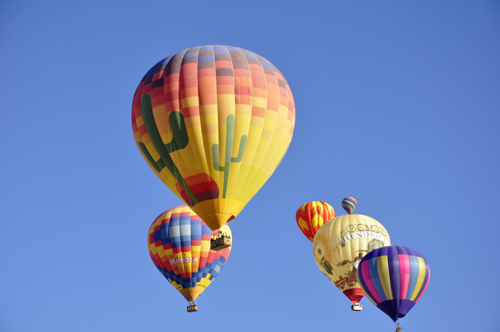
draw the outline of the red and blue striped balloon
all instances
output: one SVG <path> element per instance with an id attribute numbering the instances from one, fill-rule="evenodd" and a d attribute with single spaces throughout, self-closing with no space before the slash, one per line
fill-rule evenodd
<path id="1" fill-rule="evenodd" d="M 367 298 L 386 314 L 395 322 L 406 315 L 420 299 L 424 293 L 428 285 L 430 278 L 430 269 L 428 264 L 423 256 L 415 250 L 406 247 L 398 246 L 389 246 L 376 249 L 370 252 L 362 258 L 358 270 L 358 275 L 361 286 Z"/>
<path id="2" fill-rule="evenodd" d="M 158 216 L 151 226 L 148 233 L 148 247 L 151 258 L 162 275 L 190 302 L 194 302 L 199 295 L 209 286 L 224 266 L 229 256 L 231 247 L 217 251 L 211 250 L 211 238 L 220 231 L 212 231 L 188 206 L 182 205 L 168 210 Z M 231 229 L 226 224 L 221 227 L 221 231 L 231 236 Z"/>

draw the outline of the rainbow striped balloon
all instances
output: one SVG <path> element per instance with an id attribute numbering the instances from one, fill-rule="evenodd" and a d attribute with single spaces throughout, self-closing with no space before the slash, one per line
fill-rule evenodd
<path id="1" fill-rule="evenodd" d="M 357 205 L 357 200 L 352 197 L 345 197 L 342 201 L 342 206 L 343 208 L 348 214 L 352 214 L 355 209 Z"/>
<path id="2" fill-rule="evenodd" d="M 398 246 L 390 246 L 376 249 L 370 252 L 361 260 L 358 271 L 358 278 L 364 293 L 376 306 L 390 317 L 395 322 L 400 318 L 404 317 L 420 299 L 424 293 L 429 283 L 430 277 L 430 269 L 428 264 L 422 255 L 414 250 L 406 247 Z"/>
<path id="3" fill-rule="evenodd" d="M 211 283 L 225 264 L 230 253 L 230 247 L 217 251 L 211 250 L 211 236 L 219 231 L 212 231 L 188 206 L 179 206 L 163 212 L 151 225 L 148 235 L 148 247 L 150 255 L 155 265 L 165 278 L 190 302 L 195 300 Z M 219 230 L 231 236 L 231 229 L 225 225 Z"/>

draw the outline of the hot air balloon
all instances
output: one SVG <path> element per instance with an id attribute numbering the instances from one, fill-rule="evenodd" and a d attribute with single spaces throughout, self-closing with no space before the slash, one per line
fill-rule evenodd
<path id="1" fill-rule="evenodd" d="M 292 93 L 284 77 L 275 66 L 261 56 L 241 48 L 214 45 L 189 48 L 161 60 L 146 73 L 135 93 L 132 106 L 132 123 L 135 140 L 141 153 L 153 171 L 170 189 L 199 215 L 212 230 L 218 229 L 227 221 L 235 218 L 271 175 L 284 157 L 292 138 L 295 121 L 295 108 Z"/>
<path id="2" fill-rule="evenodd" d="M 317 201 L 313 201 L 304 204 L 297 210 L 296 215 L 296 220 L 298 226 L 302 232 L 309 240 L 313 241 L 315 235 L 318 229 L 326 222 L 335 217 L 335 212 L 333 208 L 328 204 L 324 202 Z"/>
<path id="3" fill-rule="evenodd" d="M 194 301 L 211 283 L 225 264 L 230 254 L 230 247 L 217 251 L 211 250 L 211 239 L 213 235 L 217 236 L 219 231 L 213 231 L 187 206 L 179 206 L 163 212 L 151 225 L 148 235 L 148 247 L 151 258 L 158 269 L 162 274 L 190 303 L 187 311 L 197 311 L 197 306 Z M 219 229 L 226 234 L 231 237 L 231 230 L 226 224 Z"/>
<path id="4" fill-rule="evenodd" d="M 352 214 L 355 209 L 357 205 L 357 200 L 352 197 L 345 197 L 342 201 L 342 206 L 343 208 L 348 214 Z"/>
<path id="5" fill-rule="evenodd" d="M 400 318 L 404 317 L 420 299 L 424 293 L 429 283 L 430 277 L 430 269 L 428 264 L 423 256 L 415 250 L 406 247 L 398 246 L 389 246 L 374 250 L 364 256 L 360 263 L 358 271 L 359 280 L 363 290 L 368 299 L 391 318 L 395 323 Z"/>
<path id="6" fill-rule="evenodd" d="M 318 266 L 328 279 L 344 293 L 349 299 L 353 303 L 352 310 L 359 311 L 363 308 L 358 304 L 364 295 L 358 280 L 357 272 L 360 261 L 366 254 L 374 249 L 390 245 L 390 237 L 385 229 L 379 222 L 372 218 L 364 215 L 354 214 L 340 216 L 332 219 L 323 225 L 317 232 L 314 238 L 313 247 L 315 259 Z"/>

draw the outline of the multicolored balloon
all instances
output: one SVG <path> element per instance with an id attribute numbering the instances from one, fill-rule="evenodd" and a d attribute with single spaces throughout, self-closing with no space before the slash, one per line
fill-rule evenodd
<path id="1" fill-rule="evenodd" d="M 151 258 L 158 269 L 163 275 L 188 301 L 193 302 L 211 283 L 225 264 L 229 256 L 231 247 L 217 251 L 211 250 L 211 237 L 219 231 L 213 231 L 187 206 L 179 206 L 163 212 L 151 225 L 148 235 L 148 247 Z M 230 236 L 231 232 L 229 226 L 223 225 L 220 230 Z"/>
<path id="2" fill-rule="evenodd" d="M 154 172 L 170 189 L 199 215 L 212 230 L 218 229 L 228 221 L 234 219 L 273 173 L 283 158 L 292 139 L 295 123 L 295 106 L 290 88 L 280 71 L 263 57 L 244 49 L 227 46 L 210 45 L 187 49 L 172 55 L 157 63 L 143 78 L 134 95 L 132 109 L 132 124 L 135 141 L 144 158 Z"/>
<path id="3" fill-rule="evenodd" d="M 357 205 L 357 200 L 352 197 L 345 197 L 342 201 L 342 206 L 343 208 L 348 214 L 352 214 L 355 209 Z"/>
<path id="4" fill-rule="evenodd" d="M 326 222 L 331 219 L 335 217 L 335 212 L 333 208 L 328 204 L 324 202 L 318 201 L 314 201 L 303 204 L 297 211 L 296 214 L 296 220 L 298 226 L 302 232 L 309 240 L 313 241 L 315 235 L 318 229 Z"/>
<path id="5" fill-rule="evenodd" d="M 319 228 L 314 238 L 313 244 L 314 256 L 318 266 L 327 278 L 347 296 L 352 303 L 357 306 L 364 295 L 358 280 L 358 266 L 362 258 L 371 251 L 378 248 L 390 245 L 390 238 L 386 230 L 379 222 L 372 218 L 367 216 L 354 214 L 340 216 L 332 219 Z"/>
<path id="6" fill-rule="evenodd" d="M 376 306 L 390 317 L 395 322 L 400 318 L 404 317 L 420 299 L 426 290 L 430 279 L 430 268 L 426 260 L 421 254 L 414 250 L 406 247 L 398 246 L 390 246 L 377 249 L 367 254 L 361 261 L 358 273 L 360 283 L 365 294 Z"/>

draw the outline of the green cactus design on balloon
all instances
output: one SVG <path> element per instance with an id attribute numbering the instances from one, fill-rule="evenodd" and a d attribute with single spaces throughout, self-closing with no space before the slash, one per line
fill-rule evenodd
<path id="1" fill-rule="evenodd" d="M 234 134 L 235 118 L 232 114 L 227 117 L 226 141 L 224 167 L 221 165 L 219 159 L 219 145 L 215 143 L 212 147 L 214 170 L 224 172 L 223 198 L 226 198 L 226 194 L 228 182 L 230 167 L 231 163 L 238 163 L 242 161 L 243 156 L 246 145 L 247 135 L 243 135 L 241 138 L 237 157 L 233 158 L 231 155 L 233 146 Z"/>
<path id="2" fill-rule="evenodd" d="M 333 268 L 329 262 L 327 261 L 325 257 L 323 257 L 320 262 L 320 265 L 325 269 L 328 274 L 333 275 Z"/>
<path id="3" fill-rule="evenodd" d="M 180 171 L 175 165 L 169 154 L 184 148 L 188 145 L 189 140 L 183 115 L 179 111 L 174 111 L 169 114 L 169 123 L 172 130 L 173 138 L 171 142 L 164 144 L 155 122 L 151 103 L 151 99 L 148 94 L 144 94 L 141 99 L 141 109 L 146 129 L 152 142 L 161 158 L 156 162 L 147 149 L 144 143 L 140 142 L 139 145 L 146 158 L 159 174 L 163 168 L 167 167 L 176 180 L 185 191 L 191 200 L 192 206 L 199 202 L 181 175 Z"/>

